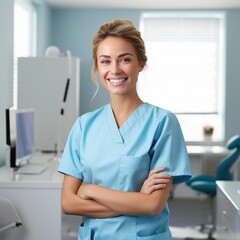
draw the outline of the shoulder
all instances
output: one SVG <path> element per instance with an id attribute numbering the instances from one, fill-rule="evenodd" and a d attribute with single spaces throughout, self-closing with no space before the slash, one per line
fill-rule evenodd
<path id="1" fill-rule="evenodd" d="M 146 112 L 151 116 L 153 120 L 160 121 L 164 121 L 171 120 L 176 121 L 177 119 L 175 114 L 169 110 L 163 108 L 147 103 L 145 103 L 146 108 L 147 110 Z"/>
<path id="2" fill-rule="evenodd" d="M 103 117 L 104 113 L 106 110 L 106 108 L 110 105 L 108 104 L 105 105 L 93 111 L 89 112 L 86 113 L 80 116 L 78 120 L 81 126 L 82 125 L 83 125 L 94 122 L 95 120 Z"/>
<path id="3" fill-rule="evenodd" d="M 147 103 L 146 105 L 147 111 L 147 115 L 152 127 L 156 129 L 156 133 L 159 134 L 161 134 L 165 132 L 177 134 L 178 133 L 183 134 L 180 132 L 182 132 L 180 124 L 175 114 L 169 110 L 150 104 Z"/>

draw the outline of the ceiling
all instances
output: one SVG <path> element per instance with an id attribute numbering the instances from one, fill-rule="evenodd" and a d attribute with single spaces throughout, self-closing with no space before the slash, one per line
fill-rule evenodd
<path id="1" fill-rule="evenodd" d="M 221 9 L 236 8 L 240 8 L 240 0 L 44 0 L 47 4 L 53 7 L 68 8 L 73 8 L 77 7 L 82 8 L 122 8 L 139 9 L 143 8 L 144 9 L 190 9 Z"/>

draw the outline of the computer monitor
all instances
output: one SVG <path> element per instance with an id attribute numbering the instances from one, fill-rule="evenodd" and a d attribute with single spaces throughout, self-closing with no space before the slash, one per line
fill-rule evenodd
<path id="1" fill-rule="evenodd" d="M 34 110 L 32 109 L 22 109 L 16 111 L 16 127 L 17 131 L 16 136 L 16 164 L 19 165 L 25 160 L 29 160 L 32 156 L 34 153 L 35 148 L 34 139 Z"/>
<path id="2" fill-rule="evenodd" d="M 6 143 L 9 147 L 10 151 L 10 167 L 16 167 L 16 111 L 15 109 L 11 107 L 6 109 Z"/>
<path id="3" fill-rule="evenodd" d="M 34 109 L 21 109 L 15 110 L 11 108 L 6 110 L 6 119 L 7 143 L 10 147 L 10 167 L 17 168 L 26 163 L 31 157 L 34 153 L 35 149 L 34 138 Z"/>

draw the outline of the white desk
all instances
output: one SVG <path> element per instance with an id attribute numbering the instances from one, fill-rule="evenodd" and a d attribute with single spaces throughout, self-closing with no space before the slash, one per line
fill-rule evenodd
<path id="1" fill-rule="evenodd" d="M 240 238 L 240 181 L 217 181 L 217 239 L 220 240 L 239 240 Z"/>
<path id="2" fill-rule="evenodd" d="M 8 167 L 0 167 L 0 196 L 6 197 L 12 201 L 16 208 L 23 224 L 23 226 L 0 233 L 0 239 L 9 240 L 17 239 L 22 240 L 60 240 L 62 237 L 62 222 L 61 197 L 62 175 L 56 171 L 58 165 L 57 161 L 53 160 L 46 171 L 39 175 L 20 175 L 13 172 L 13 170 Z"/>

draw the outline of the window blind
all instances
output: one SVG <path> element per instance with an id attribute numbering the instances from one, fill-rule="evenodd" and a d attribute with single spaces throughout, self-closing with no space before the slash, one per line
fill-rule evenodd
<path id="1" fill-rule="evenodd" d="M 164 14 L 162 17 L 160 13 L 158 16 L 142 16 L 141 23 L 141 31 L 145 43 L 148 59 L 148 65 L 139 83 L 139 94 L 144 100 L 168 109 L 179 114 L 218 114 L 219 110 L 220 90 L 221 79 L 223 74 L 222 62 L 223 26 L 223 18 L 220 16 L 202 16 L 183 14 L 179 14 L 176 16 Z"/>

